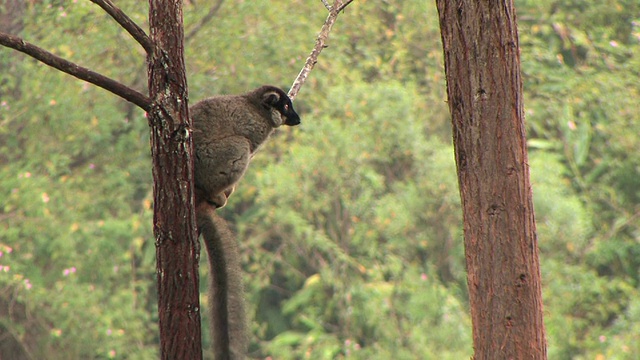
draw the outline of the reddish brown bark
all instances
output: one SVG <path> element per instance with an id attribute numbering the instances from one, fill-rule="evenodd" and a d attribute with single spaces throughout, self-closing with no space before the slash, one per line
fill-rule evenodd
<path id="1" fill-rule="evenodd" d="M 188 115 L 187 98 L 187 86 L 183 53 L 182 1 L 178 0 L 150 0 L 150 35 L 155 47 L 149 58 L 149 88 L 153 106 L 148 115 L 151 128 L 151 143 L 153 162 L 154 190 L 154 232 L 156 239 L 159 321 L 162 359 L 202 359 L 199 294 L 198 263 L 199 254 L 193 202 L 193 143 L 190 135 L 191 123 Z"/>
<path id="2" fill-rule="evenodd" d="M 468 282 L 473 327 L 474 359 L 547 359 L 542 306 L 538 251 L 526 147 L 519 52 L 515 10 L 512 0 L 493 1 L 437 0 L 444 53 L 448 97 L 452 120 L 455 151 L 463 210 L 465 242 Z"/>

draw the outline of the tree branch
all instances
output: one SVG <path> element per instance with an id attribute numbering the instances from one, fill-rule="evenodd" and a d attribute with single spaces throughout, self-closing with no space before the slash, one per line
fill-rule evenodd
<path id="1" fill-rule="evenodd" d="M 24 53 L 50 66 L 75 77 L 98 86 L 137 105 L 146 111 L 150 110 L 152 102 L 150 98 L 141 93 L 105 76 L 71 62 L 55 55 L 45 50 L 27 42 L 20 38 L 12 35 L 0 32 L 0 45 L 8 47 Z"/>
<path id="2" fill-rule="evenodd" d="M 151 54 L 153 51 L 154 44 L 144 31 L 136 24 L 123 12 L 110 1 L 112 0 L 89 0 L 98 5 L 123 27 L 145 50 L 147 54 Z"/>
<path id="3" fill-rule="evenodd" d="M 326 7 L 328 11 L 331 11 L 332 6 L 329 4 L 327 0 L 321 0 L 321 1 L 325 7 Z"/>
<path id="4" fill-rule="evenodd" d="M 224 0 L 218 0 L 216 3 L 209 11 L 200 21 L 198 24 L 193 27 L 185 37 L 185 42 L 190 41 L 193 36 L 204 27 L 207 23 L 211 21 L 220 8 Z"/>
<path id="5" fill-rule="evenodd" d="M 338 7 L 336 11 L 336 13 L 338 13 L 344 10 L 353 0 L 349 0 L 345 1 L 340 1 L 339 5 L 338 2 L 334 3 L 334 7 L 336 4 Z"/>
<path id="6" fill-rule="evenodd" d="M 288 95 L 292 101 L 294 100 L 301 87 L 306 80 L 310 72 L 317 62 L 317 59 L 323 49 L 327 47 L 325 44 L 329 34 L 340 12 L 354 0 L 335 0 L 332 6 L 328 7 L 329 11 L 329 15 L 325 21 L 317 38 L 315 46 L 305 63 L 301 71 L 294 81 Z M 327 2 L 323 1 L 326 7 Z"/>

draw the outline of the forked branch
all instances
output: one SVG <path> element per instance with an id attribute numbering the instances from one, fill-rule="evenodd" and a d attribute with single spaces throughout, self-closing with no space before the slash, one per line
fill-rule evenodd
<path id="1" fill-rule="evenodd" d="M 311 53 L 307 59 L 301 71 L 294 81 L 288 95 L 293 102 L 299 90 L 306 80 L 310 72 L 317 62 L 318 57 L 323 49 L 327 46 L 326 41 L 333 26 L 340 12 L 354 0 L 335 0 L 332 6 L 327 6 L 327 2 L 324 0 L 322 2 L 329 11 L 329 14 L 316 40 L 316 43 Z"/>
<path id="2" fill-rule="evenodd" d="M 105 76 L 71 62 L 55 55 L 45 50 L 27 42 L 16 36 L 0 32 L 0 45 L 8 47 L 24 53 L 48 65 L 75 77 L 98 86 L 119 96 L 126 100 L 136 104 L 147 112 L 151 107 L 152 100 L 141 93 Z"/>
<path id="3" fill-rule="evenodd" d="M 0 32 L 0 44 L 24 53 L 46 64 L 70 75 L 98 86 L 135 104 L 147 112 L 151 107 L 151 99 L 143 94 L 114 80 L 55 55 L 45 50 L 27 42 L 16 36 Z M 154 49 L 154 44 L 144 31 L 123 12 L 113 4 L 111 0 L 89 0 L 99 6 L 121 25 L 145 50 L 149 54 L 153 53 Z"/>

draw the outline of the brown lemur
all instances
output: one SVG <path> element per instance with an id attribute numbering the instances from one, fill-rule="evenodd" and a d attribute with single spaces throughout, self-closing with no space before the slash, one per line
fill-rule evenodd
<path id="1" fill-rule="evenodd" d="M 225 205 L 236 184 L 244 174 L 253 155 L 277 127 L 284 125 L 293 126 L 300 124 L 300 118 L 293 108 L 291 100 L 283 90 L 273 86 L 263 86 L 245 94 L 217 96 L 200 101 L 190 108 L 193 124 L 193 135 L 195 151 L 195 172 L 194 176 L 198 233 L 202 235 L 210 260 L 209 302 L 215 360 L 232 360 L 243 359 L 247 351 L 247 342 L 243 292 L 238 246 L 225 221 L 216 214 L 215 210 Z"/>

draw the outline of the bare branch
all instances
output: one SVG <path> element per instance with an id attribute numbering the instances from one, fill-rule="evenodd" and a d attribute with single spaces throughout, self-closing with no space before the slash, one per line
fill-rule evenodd
<path id="1" fill-rule="evenodd" d="M 338 13 L 344 10 L 350 3 L 354 1 L 355 0 L 349 0 L 345 1 L 341 1 L 341 3 L 339 4 L 334 4 L 339 6 L 338 7 L 336 11 Z"/>
<path id="2" fill-rule="evenodd" d="M 151 54 L 153 51 L 154 44 L 144 31 L 136 24 L 123 12 L 110 1 L 112 0 L 89 0 L 98 5 L 122 26 L 136 41 L 140 43 L 147 53 L 147 54 Z"/>
<path id="3" fill-rule="evenodd" d="M 12 35 L 0 32 L 0 45 L 8 47 L 24 53 L 50 66 L 75 77 L 98 86 L 137 105 L 146 111 L 150 110 L 152 102 L 150 98 L 141 93 L 105 76 L 71 62 L 55 55 L 45 50 L 27 42 L 20 38 Z"/>
<path id="4" fill-rule="evenodd" d="M 189 41 L 192 37 L 196 35 L 198 31 L 200 31 L 206 24 L 212 20 L 220 8 L 224 0 L 218 0 L 217 2 L 201 20 L 198 24 L 193 27 L 185 37 L 185 42 Z"/>
<path id="5" fill-rule="evenodd" d="M 294 81 L 288 95 L 292 101 L 294 100 L 301 87 L 306 80 L 310 72 L 317 62 L 317 59 L 322 50 L 328 46 L 325 44 L 329 34 L 340 12 L 354 0 L 335 0 L 332 6 L 329 7 L 330 13 L 325 21 L 317 38 L 315 46 L 305 63 L 305 64 L 299 74 Z"/>
<path id="6" fill-rule="evenodd" d="M 328 2 L 327 0 L 321 0 L 321 1 L 323 4 L 327 9 L 327 10 L 331 11 L 332 7 Z"/>

